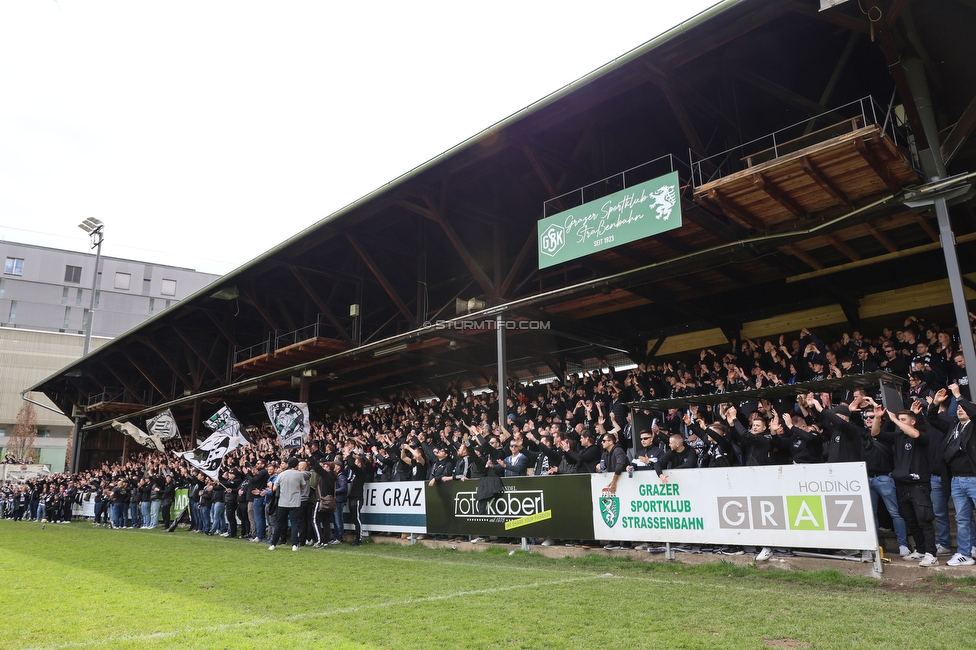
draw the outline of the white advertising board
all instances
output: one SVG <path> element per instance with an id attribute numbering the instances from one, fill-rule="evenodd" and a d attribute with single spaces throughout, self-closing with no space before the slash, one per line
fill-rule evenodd
<path id="1" fill-rule="evenodd" d="M 409 482 L 385 482 L 367 483 L 364 487 L 363 501 L 361 511 L 361 520 L 364 530 L 409 533 L 426 533 L 426 503 L 424 490 L 426 483 L 421 481 Z M 347 529 L 351 528 L 348 510 L 344 514 Z"/>
<path id="2" fill-rule="evenodd" d="M 615 496 L 603 491 L 609 482 L 607 475 L 595 474 L 591 477 L 595 539 L 607 540 L 836 549 L 877 549 L 877 542 L 865 463 L 834 463 L 823 464 L 671 470 L 665 472 L 669 483 L 663 483 L 653 471 L 636 472 L 633 479 L 623 474 L 618 483 Z"/>

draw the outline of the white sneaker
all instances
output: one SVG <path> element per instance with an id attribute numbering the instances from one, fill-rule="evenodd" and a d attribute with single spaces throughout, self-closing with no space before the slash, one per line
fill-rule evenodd
<path id="1" fill-rule="evenodd" d="M 905 556 L 907 560 L 919 560 L 923 558 L 924 557 L 921 553 L 916 550 L 908 555 L 909 556 Z"/>
<path id="2" fill-rule="evenodd" d="M 552 546 L 554 543 L 552 539 L 553 538 L 546 538 L 541 544 L 541 546 L 546 546 L 544 547 Z"/>
<path id="3" fill-rule="evenodd" d="M 275 545 L 270 545 L 268 548 L 269 551 L 271 551 L 275 550 Z"/>
<path id="4" fill-rule="evenodd" d="M 938 565 L 939 561 L 935 555 L 934 557 L 931 553 L 926 553 L 923 558 L 919 563 L 919 567 L 930 567 Z"/>
<path id="5" fill-rule="evenodd" d="M 647 549 L 649 545 L 645 544 L 640 544 L 636 546 L 635 545 L 634 550 L 640 551 L 643 551 Z"/>
<path id="6" fill-rule="evenodd" d="M 944 546 L 937 544 L 937 551 L 936 556 L 947 556 L 952 555 L 952 551 L 948 548 Z"/>
<path id="7" fill-rule="evenodd" d="M 772 555 L 772 549 L 769 547 L 763 547 L 759 553 L 756 557 L 756 562 L 766 561 L 770 559 Z"/>
<path id="8" fill-rule="evenodd" d="M 976 564 L 976 560 L 971 557 L 965 556 L 959 553 L 956 553 L 945 563 L 949 566 L 971 566 Z"/>
<path id="9" fill-rule="evenodd" d="M 899 546 L 899 553 L 900 557 L 905 558 L 910 557 L 911 553 L 910 549 L 906 546 Z"/>
<path id="10" fill-rule="evenodd" d="M 487 540 L 481 537 L 477 537 L 473 539 L 472 538 L 471 542 L 476 544 L 479 543 L 483 543 Z"/>
<path id="11" fill-rule="evenodd" d="M 292 547 L 292 551 L 295 552 L 296 552 L 300 549 L 299 548 L 297 545 L 293 545 Z"/>

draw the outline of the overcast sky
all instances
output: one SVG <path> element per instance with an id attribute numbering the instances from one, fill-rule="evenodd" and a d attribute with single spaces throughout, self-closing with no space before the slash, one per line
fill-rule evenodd
<path id="1" fill-rule="evenodd" d="M 0 239 L 88 251 L 88 238 L 76 225 L 90 215 L 107 224 L 103 254 L 226 273 L 369 192 L 714 4 L 715 0 L 492 1 L 330 2 L 3 0 L 0 4 Z"/>

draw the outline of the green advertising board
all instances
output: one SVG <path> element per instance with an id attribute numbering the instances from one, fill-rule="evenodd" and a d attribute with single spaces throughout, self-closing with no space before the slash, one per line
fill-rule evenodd
<path id="1" fill-rule="evenodd" d="M 547 537 L 571 539 L 591 539 L 593 534 L 592 504 L 589 473 L 551 476 L 502 478 L 503 490 L 482 502 L 477 497 L 478 481 L 452 481 L 425 488 L 427 533 L 444 534 L 494 535 L 504 537 Z"/>
<path id="2" fill-rule="evenodd" d="M 679 197 L 679 181 L 677 171 L 639 184 L 562 212 L 538 222 L 539 269 L 544 268 L 681 227 L 681 213 Z"/>

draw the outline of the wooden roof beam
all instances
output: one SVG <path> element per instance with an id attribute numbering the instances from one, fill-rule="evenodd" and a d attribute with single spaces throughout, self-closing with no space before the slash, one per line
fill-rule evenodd
<path id="1" fill-rule="evenodd" d="M 641 59 L 640 62 L 649 74 L 652 81 L 663 93 L 693 151 L 700 156 L 705 156 L 705 147 L 699 137 L 683 105 L 675 86 L 669 76 L 645 59 Z"/>
<path id="2" fill-rule="evenodd" d="M 165 391 L 159 387 L 153 379 L 149 376 L 129 353 L 123 349 L 121 352 L 131 364 L 154 389 L 165 399 L 169 397 Z"/>
<path id="3" fill-rule="evenodd" d="M 499 289 L 498 294 L 500 298 L 507 297 L 513 281 L 514 281 L 523 265 L 530 251 L 537 245 L 538 231 L 536 227 L 533 227 L 530 232 L 524 244 Z"/>
<path id="4" fill-rule="evenodd" d="M 109 364 L 103 362 L 102 364 L 116 379 L 131 396 L 131 399 L 136 403 L 141 406 L 145 405 L 145 403 L 138 395 L 137 391 L 130 386 Z"/>
<path id="5" fill-rule="evenodd" d="M 400 298 L 392 285 L 372 258 L 365 250 L 354 236 L 350 233 L 346 233 L 347 238 L 360 257 L 380 283 L 383 288 L 398 309 L 405 317 L 410 324 L 414 323 L 414 317 Z"/>
<path id="6" fill-rule="evenodd" d="M 767 226 L 762 221 L 747 211 L 739 206 L 733 201 L 714 188 L 708 191 L 708 199 L 719 207 L 723 213 L 747 228 L 762 232 L 765 232 Z"/>
<path id="7" fill-rule="evenodd" d="M 870 33 L 870 23 L 865 19 L 860 19 L 850 16 L 839 11 L 821 11 L 817 9 L 815 5 L 804 2 L 791 2 L 788 7 L 793 12 L 830 23 L 855 32 L 866 34 Z"/>
<path id="8" fill-rule="evenodd" d="M 819 271 L 823 269 L 823 264 L 801 249 L 793 245 L 779 246 L 777 250 L 785 254 L 793 256 L 814 270 Z"/>
<path id="9" fill-rule="evenodd" d="M 782 206 L 796 217 L 806 217 L 807 213 L 803 208 L 771 181 L 760 173 L 757 172 L 752 175 L 753 184 L 761 189 L 764 193 Z"/>
<path id="10" fill-rule="evenodd" d="M 871 223 L 867 221 L 866 225 L 872 236 L 890 253 L 894 253 L 898 250 L 896 245 L 880 230 Z"/>
<path id="11" fill-rule="evenodd" d="M 976 128 L 976 98 L 975 96 L 962 114 L 944 141 L 941 147 L 941 153 L 944 163 L 947 167 L 966 141 Z"/>
<path id="12" fill-rule="evenodd" d="M 835 235 L 833 234 L 828 234 L 823 236 L 829 243 L 852 261 L 859 261 L 863 258 L 852 248 Z"/>
<path id="13" fill-rule="evenodd" d="M 855 147 L 867 164 L 873 169 L 876 174 L 888 187 L 891 191 L 896 193 L 901 191 L 902 187 L 898 182 L 890 173 L 888 169 L 868 147 L 862 137 L 858 137 L 855 141 Z"/>
<path id="14" fill-rule="evenodd" d="M 180 328 L 174 327 L 172 329 L 185 344 L 188 350 L 214 375 L 217 380 L 222 382 L 226 379 L 223 374 L 211 365 L 210 361 L 206 358 L 197 350 L 193 344 Z"/>
<path id="15" fill-rule="evenodd" d="M 428 207 L 434 215 L 434 220 L 439 224 L 467 268 L 489 298 L 495 298 L 495 288 L 492 282 L 461 240 L 459 236 L 444 216 L 437 213 L 429 199 L 424 195 L 424 200 L 428 203 Z"/>
<path id="16" fill-rule="evenodd" d="M 522 145 L 521 150 L 530 163 L 538 178 L 545 188 L 550 197 L 555 197 L 558 193 L 556 187 L 552 182 L 547 172 L 532 150 L 528 145 Z M 563 209 L 562 203 L 560 199 L 556 198 L 556 202 L 559 208 Z"/>
<path id="17" fill-rule="evenodd" d="M 887 61 L 888 69 L 894 78 L 899 96 L 905 108 L 918 151 L 923 151 L 931 147 L 928 143 L 913 94 L 902 66 L 903 53 L 898 49 L 890 27 L 885 20 L 880 20 L 875 24 L 881 49 Z M 865 0 L 865 5 L 868 12 L 876 11 L 883 16 L 885 12 L 879 0 Z"/>
<path id="18" fill-rule="evenodd" d="M 800 167 L 821 189 L 835 200 L 849 208 L 853 208 L 852 202 L 830 179 L 826 177 L 811 159 L 807 156 L 803 156 L 799 160 Z"/>
<path id="19" fill-rule="evenodd" d="M 287 265 L 290 270 L 300 285 L 311 299 L 322 314 L 338 332 L 342 338 L 347 343 L 352 343 L 351 337 L 332 312 L 307 280 L 295 266 L 291 265 Z"/>
<path id="20" fill-rule="evenodd" d="M 838 121 L 851 119 L 844 116 L 824 109 L 820 104 L 764 78 L 755 73 L 742 68 L 735 68 L 731 71 L 735 77 L 785 102 L 801 109 L 812 116 L 821 116 L 834 115 Z"/>
<path id="21" fill-rule="evenodd" d="M 168 355 L 163 354 L 158 348 L 153 341 L 145 337 L 135 336 L 134 339 L 138 341 L 158 355 L 174 374 L 184 385 L 188 389 L 192 389 L 192 385 L 185 377 L 183 372 L 175 366 Z"/>
<path id="22" fill-rule="evenodd" d="M 921 214 L 915 212 L 914 217 L 918 224 L 935 243 L 940 243 L 940 238 L 937 232 L 935 231 Z"/>
<path id="23" fill-rule="evenodd" d="M 255 298 L 257 293 L 252 280 L 251 285 L 251 294 L 242 288 L 240 290 L 240 299 L 253 307 L 267 324 L 273 329 L 281 329 L 277 324 L 268 311 L 261 306 Z"/>

